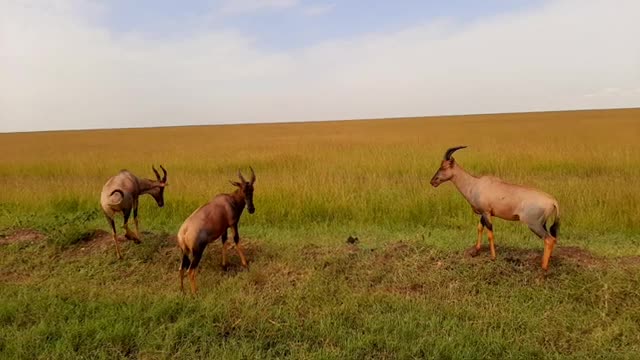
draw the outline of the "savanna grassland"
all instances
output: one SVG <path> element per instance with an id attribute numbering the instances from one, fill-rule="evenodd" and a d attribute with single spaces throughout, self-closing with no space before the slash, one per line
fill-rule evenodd
<path id="1" fill-rule="evenodd" d="M 308 358 L 312 359 L 423 358 L 636 358 L 640 352 L 640 109 L 399 119 L 363 121 L 0 134 L 0 358 L 225 358 Z M 498 258 L 492 263 L 487 252 L 471 258 L 465 251 L 475 243 L 477 217 L 450 183 L 434 189 L 428 184 L 447 147 L 470 145 L 456 154 L 457 161 L 472 174 L 493 174 L 509 181 L 537 187 L 556 196 L 561 206 L 562 228 L 548 275 L 539 269 L 543 245 L 523 224 L 494 220 Z M 209 245 L 201 262 L 198 296 L 180 294 L 178 283 L 179 252 L 175 246 L 175 232 L 193 210 L 219 192 L 228 192 L 238 167 L 248 173 L 248 165 L 256 169 L 255 214 L 241 217 L 240 232 L 251 268 L 243 271 L 234 250 L 230 251 L 231 269 L 221 271 L 220 242 Z M 118 261 L 98 201 L 105 180 L 124 167 L 141 176 L 152 177 L 151 164 L 163 164 L 170 174 L 162 210 L 150 197 L 141 197 L 140 218 L 143 237 L 140 246 L 122 239 L 123 260 Z M 357 244 L 346 244 L 348 236 L 358 236 Z"/>

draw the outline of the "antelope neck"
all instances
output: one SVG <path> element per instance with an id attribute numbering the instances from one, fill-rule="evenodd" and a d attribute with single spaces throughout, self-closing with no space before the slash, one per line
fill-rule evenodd
<path id="1" fill-rule="evenodd" d="M 451 180 L 458 190 L 464 196 L 467 201 L 471 202 L 471 196 L 474 188 L 478 179 L 472 175 L 466 172 L 463 168 L 456 164 L 454 175 Z"/>
<path id="2" fill-rule="evenodd" d="M 140 194 L 144 194 L 147 193 L 152 189 L 158 186 L 159 182 L 148 179 L 138 179 L 139 188 L 140 190 Z"/>
<path id="3" fill-rule="evenodd" d="M 237 210 L 243 209 L 246 204 L 245 196 L 244 195 L 240 189 L 238 189 L 232 193 L 231 196 L 233 200 L 234 206 Z"/>

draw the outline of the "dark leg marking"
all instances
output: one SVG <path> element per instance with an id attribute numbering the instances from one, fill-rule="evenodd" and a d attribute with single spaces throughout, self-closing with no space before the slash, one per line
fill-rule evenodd
<path id="1" fill-rule="evenodd" d="M 222 250 L 222 268 L 225 272 L 227 269 L 227 252 L 226 243 L 228 239 L 228 232 L 226 228 L 221 235 L 222 247 L 221 252 Z"/>
<path id="2" fill-rule="evenodd" d="M 189 269 L 190 267 L 191 262 L 188 255 L 187 254 L 183 254 L 182 259 L 181 265 L 180 269 Z"/>
<path id="3" fill-rule="evenodd" d="M 550 233 L 554 238 L 558 238 L 557 237 L 560 226 L 560 220 L 558 219 L 557 218 L 550 228 Z"/>
<path id="4" fill-rule="evenodd" d="M 137 237 L 137 235 L 131 231 L 128 227 L 128 221 L 131 213 L 131 209 L 124 209 L 123 211 L 124 219 L 125 237 L 130 240 L 132 240 L 136 243 L 139 243 L 140 241 Z"/>
<path id="5" fill-rule="evenodd" d="M 539 238 L 543 239 L 547 237 L 548 235 L 547 231 L 546 231 L 544 226 L 541 224 L 536 224 L 532 225 L 530 224 L 528 225 L 530 229 L 530 230 L 536 234 Z"/>
<path id="6" fill-rule="evenodd" d="M 114 219 L 107 217 L 107 219 L 111 227 L 114 234 L 116 234 L 116 228 Z"/>
<path id="7" fill-rule="evenodd" d="M 131 209 L 123 209 L 124 220 L 124 224 L 127 225 L 131 212 Z"/>
<path id="8" fill-rule="evenodd" d="M 485 227 L 490 231 L 493 231 L 492 223 L 490 221 L 485 215 L 482 215 L 480 220 L 481 224 Z"/>
<path id="9" fill-rule="evenodd" d="M 248 264 L 246 260 L 246 258 L 243 252 L 242 248 L 239 243 L 240 239 L 237 223 L 233 226 L 234 238 L 234 243 L 235 243 L 238 254 L 240 256 L 243 267 L 248 268 Z"/>
<path id="10" fill-rule="evenodd" d="M 193 256 L 193 261 L 191 261 L 189 268 L 189 270 L 195 270 L 198 266 L 202 256 L 204 249 L 197 248 L 192 250 L 194 251 L 192 252 Z"/>
<path id="11" fill-rule="evenodd" d="M 237 227 L 238 226 L 234 227 L 234 235 L 233 239 L 235 244 L 237 245 L 239 243 L 240 239 L 240 238 Z"/>

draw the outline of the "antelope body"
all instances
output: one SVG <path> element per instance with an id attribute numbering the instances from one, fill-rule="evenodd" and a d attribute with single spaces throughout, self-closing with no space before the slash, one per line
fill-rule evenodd
<path id="1" fill-rule="evenodd" d="M 179 271 L 181 291 L 184 291 L 183 283 L 184 271 L 187 270 L 193 294 L 197 293 L 196 276 L 196 270 L 206 246 L 220 237 L 222 241 L 222 266 L 225 270 L 227 265 L 226 244 L 228 238 L 227 229 L 232 228 L 233 239 L 243 267 L 247 268 L 247 262 L 239 242 L 240 238 L 238 231 L 238 225 L 241 214 L 246 206 L 251 215 L 256 211 L 253 202 L 253 185 L 256 179 L 252 168 L 250 181 L 246 181 L 238 170 L 240 182 L 230 181 L 237 188 L 232 194 L 218 194 L 208 203 L 195 210 L 184 222 L 178 232 L 178 245 L 182 253 L 182 258 Z"/>
<path id="2" fill-rule="evenodd" d="M 116 175 L 110 178 L 103 187 L 101 194 L 101 207 L 112 229 L 113 237 L 115 244 L 118 258 L 122 258 L 117 239 L 117 235 L 114 218 L 116 213 L 123 212 L 124 220 L 125 238 L 132 240 L 136 243 L 140 243 L 139 227 L 138 220 L 138 212 L 139 196 L 145 194 L 151 195 L 155 200 L 159 207 L 164 207 L 164 199 L 163 194 L 167 179 L 167 173 L 164 167 L 160 166 L 163 172 L 162 178 L 156 169 L 152 167 L 157 180 L 139 178 L 127 170 L 122 170 Z M 132 211 L 135 224 L 136 232 L 134 233 L 128 228 L 128 221 Z"/>
<path id="3" fill-rule="evenodd" d="M 456 151 L 467 146 L 453 147 L 447 150 L 440 167 L 431 180 L 431 185 L 435 187 L 446 181 L 451 181 L 471 206 L 474 212 L 481 216 L 478 226 L 478 236 L 474 256 L 481 248 L 483 228 L 487 229 L 492 260 L 496 259 L 492 220 L 492 216 L 512 221 L 519 221 L 526 224 L 539 237 L 544 240 L 544 252 L 542 260 L 542 268 L 547 271 L 551 254 L 555 245 L 560 222 L 559 217 L 559 207 L 557 201 L 551 195 L 536 189 L 507 183 L 498 178 L 488 176 L 476 177 L 466 172 L 451 155 Z M 553 217 L 554 221 L 553 225 L 547 230 L 547 221 Z"/>

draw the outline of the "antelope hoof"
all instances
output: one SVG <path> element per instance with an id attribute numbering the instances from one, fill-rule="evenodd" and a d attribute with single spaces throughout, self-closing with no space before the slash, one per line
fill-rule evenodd
<path id="1" fill-rule="evenodd" d="M 140 243 L 140 240 L 137 235 L 129 230 L 127 230 L 125 234 L 125 237 L 126 239 L 134 241 L 136 243 Z"/>
<path id="2" fill-rule="evenodd" d="M 472 247 L 466 251 L 467 255 L 471 257 L 475 257 L 479 255 L 480 253 L 480 249 L 476 248 L 477 247 Z"/>
<path id="3" fill-rule="evenodd" d="M 226 272 L 228 269 L 228 264 L 222 264 L 222 265 L 221 267 L 224 272 Z"/>

